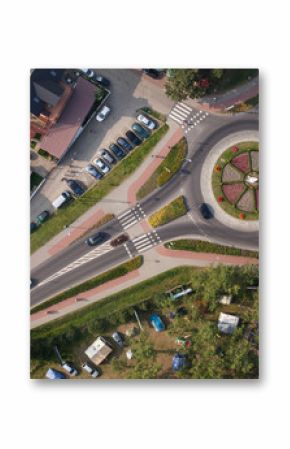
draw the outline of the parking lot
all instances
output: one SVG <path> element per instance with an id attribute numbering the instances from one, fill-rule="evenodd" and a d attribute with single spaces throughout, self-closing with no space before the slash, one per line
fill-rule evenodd
<path id="1" fill-rule="evenodd" d="M 45 184 L 32 200 L 31 205 L 31 219 L 34 220 L 37 215 L 44 210 L 54 211 L 52 203 L 64 190 L 69 190 L 65 180 L 74 179 L 85 188 L 91 187 L 96 181 L 93 177 L 84 170 L 87 165 L 95 161 L 102 149 L 107 149 L 111 143 L 115 142 L 118 137 L 123 136 L 136 120 L 136 111 L 142 107 L 148 107 L 155 109 L 164 114 L 168 114 L 173 102 L 167 98 L 163 90 L 157 82 L 156 85 L 139 71 L 135 70 L 95 70 L 111 81 L 111 95 L 105 105 L 110 106 L 111 111 L 107 118 L 102 122 L 97 121 L 94 114 L 88 125 L 61 162 L 50 174 Z"/>

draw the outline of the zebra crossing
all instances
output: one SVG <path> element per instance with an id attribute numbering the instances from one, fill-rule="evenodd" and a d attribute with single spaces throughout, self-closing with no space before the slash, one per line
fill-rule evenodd
<path id="1" fill-rule="evenodd" d="M 112 250 L 112 247 L 109 242 L 107 242 L 103 244 L 94 249 L 80 258 L 70 264 L 52 275 L 46 279 L 42 282 L 38 284 L 40 286 L 57 278 L 77 268 L 83 264 L 88 262 L 106 253 L 111 250 Z"/>
<path id="2" fill-rule="evenodd" d="M 146 218 L 146 215 L 143 209 L 139 203 L 137 203 L 134 207 L 126 211 L 116 218 L 120 221 L 119 222 L 123 228 L 125 230 L 133 226 L 138 222 L 141 221 Z"/>
<path id="3" fill-rule="evenodd" d="M 197 111 L 182 102 L 177 102 L 173 107 L 170 112 L 168 116 L 170 118 L 180 125 L 185 131 L 183 132 L 187 133 L 193 129 L 209 116 L 208 112 L 201 111 Z"/>
<path id="4" fill-rule="evenodd" d="M 162 241 L 158 234 L 154 229 L 152 232 L 149 232 L 137 237 L 131 241 L 133 242 L 136 251 L 140 253 L 149 249 L 152 247 L 162 243 Z"/>

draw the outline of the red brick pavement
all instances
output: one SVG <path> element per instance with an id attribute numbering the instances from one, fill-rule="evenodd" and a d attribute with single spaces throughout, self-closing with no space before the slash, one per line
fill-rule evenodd
<path id="1" fill-rule="evenodd" d="M 57 315 L 58 312 L 62 310 L 79 302 L 85 302 L 90 303 L 90 299 L 95 295 L 122 284 L 139 276 L 140 273 L 139 270 L 135 270 L 123 276 L 113 280 L 80 294 L 76 295 L 64 300 L 57 304 L 35 313 L 31 315 L 31 322 L 36 321 L 42 319 L 48 315 L 53 314 Z"/>
<path id="2" fill-rule="evenodd" d="M 154 172 L 162 162 L 164 157 L 168 154 L 172 146 L 173 146 L 184 136 L 182 131 L 179 127 L 163 148 L 158 154 L 161 158 L 154 157 L 150 165 L 146 169 L 140 177 L 134 182 L 132 184 L 128 190 L 127 196 L 127 200 L 132 203 L 136 203 L 136 194 L 139 189 Z"/>
<path id="3" fill-rule="evenodd" d="M 68 246 L 74 241 L 82 235 L 84 234 L 85 230 L 90 228 L 94 226 L 105 214 L 106 213 L 102 210 L 100 209 L 78 227 L 75 228 L 71 227 L 70 231 L 70 235 L 68 235 L 63 238 L 56 244 L 49 249 L 48 252 L 50 255 L 54 255 Z"/>
<path id="4" fill-rule="evenodd" d="M 196 252 L 181 250 L 172 250 L 168 249 L 163 246 L 159 246 L 156 250 L 160 255 L 173 258 L 171 257 L 186 259 L 197 259 L 207 261 L 211 263 L 217 262 L 219 263 L 223 263 L 235 265 L 241 265 L 250 264 L 257 265 L 259 262 L 259 260 L 251 257 L 233 256 L 217 254 Z"/>

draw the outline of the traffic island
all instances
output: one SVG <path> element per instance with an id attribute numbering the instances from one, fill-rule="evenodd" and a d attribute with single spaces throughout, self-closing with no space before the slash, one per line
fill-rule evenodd
<path id="1" fill-rule="evenodd" d="M 214 166 L 212 174 L 212 188 L 214 196 L 219 206 L 228 214 L 240 220 L 258 220 L 259 216 L 259 146 L 258 142 L 247 141 L 238 143 L 226 149 L 219 157 Z"/>

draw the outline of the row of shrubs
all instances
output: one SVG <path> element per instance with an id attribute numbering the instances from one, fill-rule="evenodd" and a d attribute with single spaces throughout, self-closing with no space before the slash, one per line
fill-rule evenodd
<path id="1" fill-rule="evenodd" d="M 239 256 L 258 258 L 260 254 L 256 251 L 247 250 L 238 248 L 221 245 L 209 242 L 200 240 L 195 240 L 183 239 L 178 241 L 167 242 L 165 245 L 167 248 L 175 250 L 184 250 L 196 252 L 201 252 L 219 254 Z"/>

